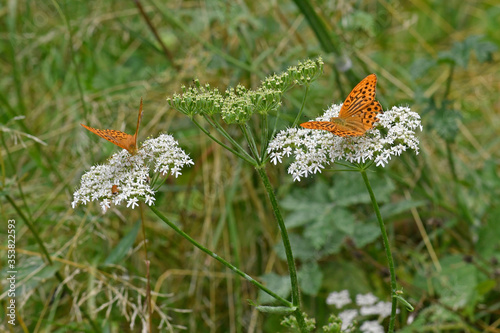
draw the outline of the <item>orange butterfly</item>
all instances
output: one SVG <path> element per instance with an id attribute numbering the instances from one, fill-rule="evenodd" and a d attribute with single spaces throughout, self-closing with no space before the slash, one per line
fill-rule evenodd
<path id="1" fill-rule="evenodd" d="M 139 127 L 142 117 L 143 113 L 142 108 L 143 107 L 142 98 L 141 99 L 140 106 L 137 123 L 136 130 L 134 135 L 127 134 L 121 131 L 113 130 L 108 129 L 104 130 L 92 128 L 82 124 L 80 125 L 88 130 L 122 148 L 127 150 L 131 155 L 135 155 L 138 151 L 137 142 L 137 138 Z"/>
<path id="2" fill-rule="evenodd" d="M 348 96 L 341 107 L 338 117 L 333 117 L 328 121 L 311 121 L 300 124 L 303 128 L 325 130 L 342 137 L 351 136 L 361 136 L 368 130 L 372 128 L 374 123 L 378 120 L 377 113 L 383 112 L 382 107 L 379 102 L 375 100 L 377 78 L 375 74 L 370 74 L 359 83 L 355 87 Z"/>

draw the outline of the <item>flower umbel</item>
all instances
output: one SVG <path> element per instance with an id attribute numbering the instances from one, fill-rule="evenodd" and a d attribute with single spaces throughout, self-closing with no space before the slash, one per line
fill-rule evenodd
<path id="1" fill-rule="evenodd" d="M 417 128 L 422 129 L 419 115 L 406 107 L 393 107 L 392 109 L 378 115 L 379 121 L 375 123 L 374 127 L 363 135 L 358 137 L 338 137 L 327 131 L 306 129 L 292 128 L 279 132 L 269 145 L 268 151 L 271 162 L 275 164 L 282 161 L 283 157 L 294 154 L 295 160 L 288 169 L 288 173 L 292 175 L 295 181 L 316 173 L 332 163 L 342 160 L 353 163 L 363 163 L 372 160 L 378 167 L 387 165 L 392 156 L 398 156 L 404 151 L 411 149 L 417 154 L 419 150 L 419 139 L 414 135 Z M 320 117 L 316 118 L 317 121 L 328 121 L 332 117 L 337 117 L 342 105 L 333 105 Z"/>
<path id="2" fill-rule="evenodd" d="M 191 158 L 178 146 L 178 142 L 170 135 L 162 134 L 156 138 L 146 140 L 136 155 L 131 156 L 125 149 L 115 154 L 108 160 L 106 164 L 94 166 L 82 176 L 80 188 L 75 191 L 72 205 L 73 209 L 79 204 L 86 204 L 91 201 L 98 200 L 104 213 L 110 208 L 111 204 L 119 205 L 123 202 L 133 209 L 138 205 L 139 199 L 151 206 L 155 200 L 155 184 L 150 182 L 150 172 L 165 176 L 169 174 L 178 177 L 183 167 L 194 164 Z"/>

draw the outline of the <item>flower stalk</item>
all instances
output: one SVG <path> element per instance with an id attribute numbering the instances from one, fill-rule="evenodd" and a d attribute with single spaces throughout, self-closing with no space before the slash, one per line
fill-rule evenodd
<path id="1" fill-rule="evenodd" d="M 394 332 L 394 327 L 396 315 L 398 298 L 393 296 L 396 295 L 397 289 L 396 278 L 393 259 L 387 234 L 384 222 L 381 215 L 378 204 L 373 191 L 367 175 L 365 167 L 360 171 L 366 187 L 369 193 L 373 208 L 376 214 L 377 218 L 381 232 L 385 251 L 388 262 L 390 275 L 391 285 L 392 305 L 391 309 L 391 313 L 388 331 L 390 333 Z"/>
<path id="2" fill-rule="evenodd" d="M 263 183 L 272 206 L 275 217 L 279 227 L 286 255 L 290 278 L 292 294 L 292 304 L 298 308 L 294 313 L 300 327 L 301 331 L 305 332 L 306 325 L 305 320 L 300 309 L 300 304 L 299 287 L 296 268 L 292 250 L 286 227 L 282 216 L 271 184 L 263 166 L 261 167 L 255 167 Z"/>
<path id="3" fill-rule="evenodd" d="M 154 206 L 150 206 L 150 208 L 156 215 L 159 218 L 175 231 L 177 233 L 203 252 L 209 255 L 230 269 L 234 272 L 259 288 L 283 304 L 288 307 L 292 307 L 294 305 L 292 303 L 278 295 L 263 285 L 259 282 L 248 275 L 215 253 L 199 243 L 178 227 L 173 223 L 165 216 Z"/>

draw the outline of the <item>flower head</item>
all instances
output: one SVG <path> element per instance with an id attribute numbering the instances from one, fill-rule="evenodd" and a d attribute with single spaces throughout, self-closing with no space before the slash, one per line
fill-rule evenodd
<path id="1" fill-rule="evenodd" d="M 279 132 L 269 145 L 268 152 L 271 162 L 276 164 L 284 158 L 294 154 L 295 160 L 288 169 L 288 173 L 292 175 L 295 181 L 320 171 L 330 164 L 342 160 L 354 163 L 363 163 L 372 160 L 378 167 L 387 165 L 392 156 L 398 156 L 404 151 L 411 149 L 418 154 L 419 148 L 419 139 L 414 135 L 417 128 L 422 129 L 419 115 L 411 111 L 409 107 L 393 107 L 392 109 L 378 115 L 378 120 L 373 128 L 366 132 L 364 136 L 354 137 L 339 137 L 327 131 L 307 129 L 291 128 Z M 315 120 L 322 121 L 328 121 L 333 117 L 337 117 L 342 105 L 332 105 L 324 114 Z"/>
<path id="2" fill-rule="evenodd" d="M 79 204 L 86 204 L 91 201 L 98 200 L 104 213 L 110 208 L 111 204 L 118 205 L 124 202 L 133 209 L 138 205 L 139 199 L 151 206 L 155 200 L 155 193 L 154 184 L 150 184 L 150 172 L 160 174 L 164 176 L 169 174 L 178 177 L 183 167 L 194 163 L 190 157 L 179 147 L 177 142 L 171 135 L 162 134 L 156 138 L 146 140 L 136 155 L 131 156 L 125 149 L 115 154 L 108 160 L 106 164 L 94 166 L 82 176 L 80 187 L 75 191 L 72 205 L 73 209 Z"/>
<path id="3" fill-rule="evenodd" d="M 182 87 L 183 94 L 175 94 L 167 99 L 168 105 L 192 118 L 196 115 L 212 116 L 220 114 L 223 121 L 228 124 L 237 124 L 242 125 L 248 122 L 254 114 L 265 115 L 278 109 L 281 105 L 282 94 L 295 85 L 310 85 L 323 73 L 323 61 L 320 57 L 314 60 L 307 60 L 289 68 L 281 74 L 274 74 L 266 78 L 256 90 L 249 89 L 241 85 L 228 88 L 222 93 L 217 88 L 213 88 L 208 84 L 202 85 L 197 79 L 191 87 Z"/>
<path id="4" fill-rule="evenodd" d="M 347 290 L 342 290 L 344 291 L 337 292 L 333 292 L 329 294 L 325 302 L 329 305 L 335 305 L 337 309 L 338 308 L 341 308 L 348 304 L 352 302 L 349 295 L 349 291 Z"/>

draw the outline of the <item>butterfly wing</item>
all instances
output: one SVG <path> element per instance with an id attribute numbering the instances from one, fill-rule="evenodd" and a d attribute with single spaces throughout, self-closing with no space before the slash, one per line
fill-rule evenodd
<path id="1" fill-rule="evenodd" d="M 326 130 L 338 136 L 344 137 L 347 136 L 361 136 L 369 129 L 373 127 L 374 122 L 379 119 L 375 116 L 383 110 L 379 102 L 375 100 L 375 88 L 377 79 L 375 74 L 371 74 L 356 85 L 344 102 L 339 113 L 339 117 L 333 117 L 329 122 L 321 121 L 314 121 L 303 123 L 299 126 L 310 129 L 315 129 Z"/>
<path id="2" fill-rule="evenodd" d="M 335 130 L 336 124 L 332 122 L 322 121 L 311 121 L 300 124 L 301 127 L 309 129 L 316 129 L 329 131 L 331 132 Z"/>
<path id="3" fill-rule="evenodd" d="M 382 107 L 379 102 L 375 100 L 377 76 L 374 74 L 369 75 L 359 83 L 356 86 L 351 92 L 344 102 L 339 113 L 339 118 L 345 121 L 345 126 L 361 134 L 356 135 L 361 135 L 368 130 L 372 128 L 374 123 L 378 120 L 377 114 L 383 112 Z"/>
<path id="4" fill-rule="evenodd" d="M 302 127 L 310 129 L 316 129 L 329 131 L 335 135 L 343 137 L 350 136 L 358 136 L 363 135 L 365 131 L 360 130 L 354 126 L 350 126 L 346 123 L 343 125 L 330 121 L 331 122 L 319 121 L 311 121 L 300 124 Z M 338 119 L 337 117 L 332 119 Z"/>
<path id="5" fill-rule="evenodd" d="M 86 129 L 116 145 L 121 148 L 128 150 L 132 155 L 132 152 L 137 150 L 135 142 L 134 136 L 128 134 L 120 131 L 107 129 L 105 130 L 97 129 L 89 127 L 83 124 L 80 124 Z"/>
<path id="6" fill-rule="evenodd" d="M 344 102 L 339 113 L 339 118 L 345 119 L 354 115 L 361 111 L 366 107 L 370 105 L 375 99 L 375 88 L 377 79 L 375 74 L 370 74 L 364 79 L 355 86 Z"/>
<path id="7" fill-rule="evenodd" d="M 81 124 L 84 128 L 122 148 L 127 150 L 131 155 L 135 155 L 137 152 L 137 139 L 140 123 L 142 119 L 143 113 L 143 103 L 141 97 L 140 108 L 138 113 L 138 117 L 135 134 L 131 135 L 120 131 L 105 129 L 107 130 L 102 130 L 89 127 L 83 124 Z"/>

